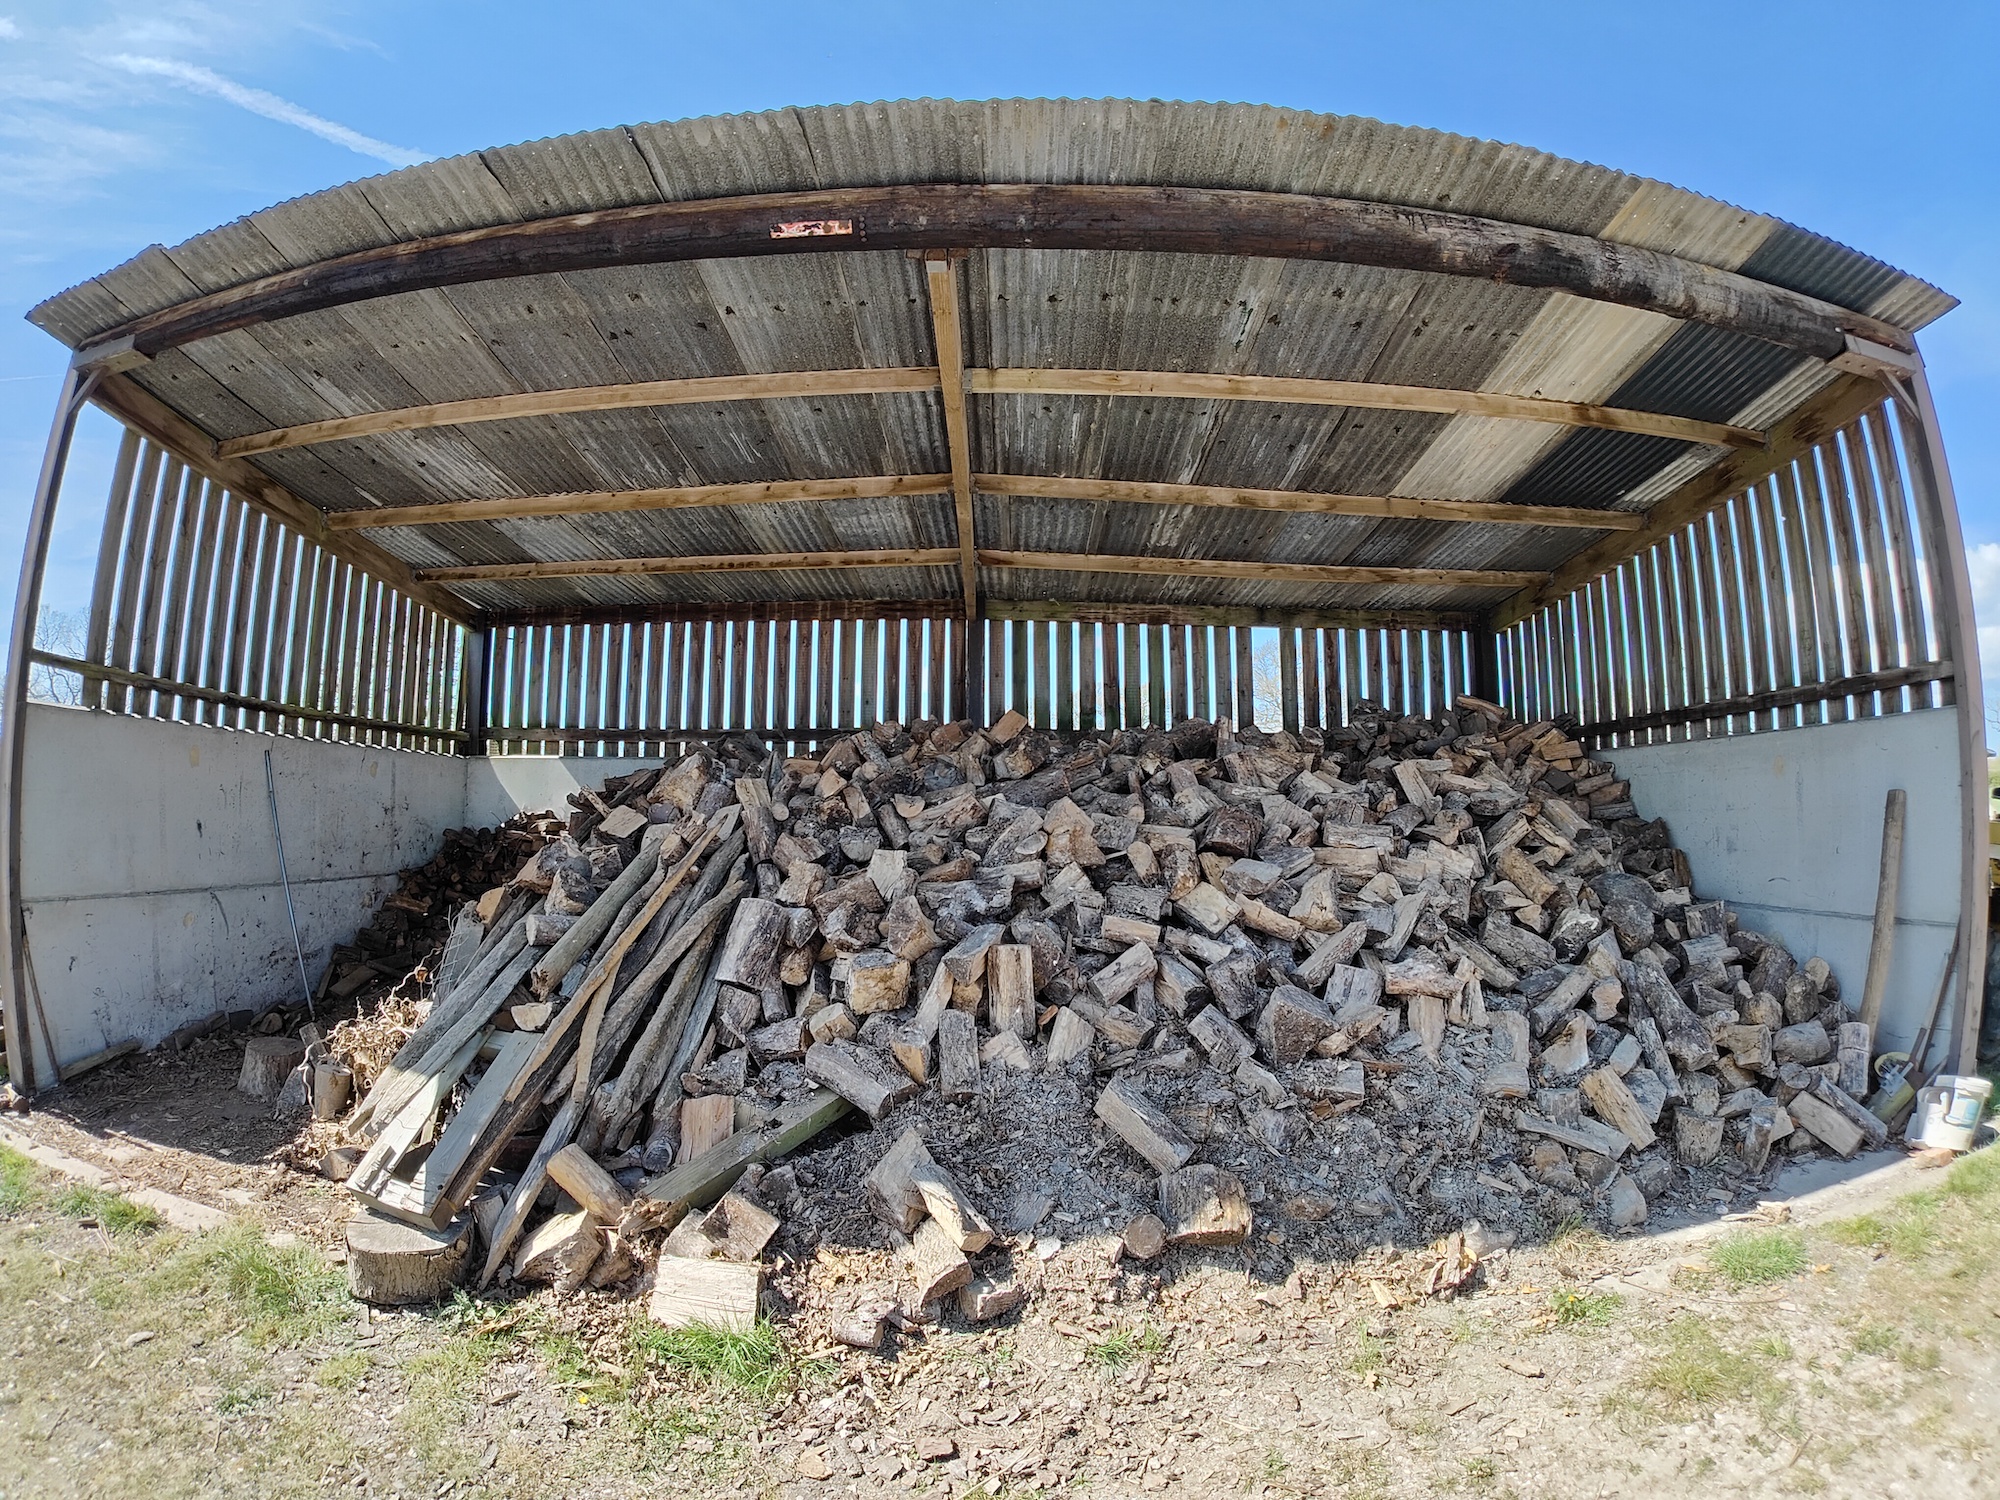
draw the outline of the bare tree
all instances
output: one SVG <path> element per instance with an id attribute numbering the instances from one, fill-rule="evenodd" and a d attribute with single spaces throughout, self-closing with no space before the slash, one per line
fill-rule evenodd
<path id="1" fill-rule="evenodd" d="M 64 610 L 44 605 L 38 615 L 35 644 L 40 649 L 54 655 L 83 659 L 86 650 L 87 616 L 82 610 Z M 81 706 L 83 699 L 82 678 L 77 674 L 36 662 L 30 666 L 29 699 L 69 706 Z"/>
<path id="2" fill-rule="evenodd" d="M 1252 648 L 1252 685 L 1256 727 L 1273 732 L 1282 726 L 1282 687 L 1281 660 L 1274 634 Z"/>

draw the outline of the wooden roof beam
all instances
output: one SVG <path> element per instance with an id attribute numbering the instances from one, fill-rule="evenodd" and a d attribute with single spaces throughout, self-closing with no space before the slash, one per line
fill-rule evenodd
<path id="1" fill-rule="evenodd" d="M 1547 579 L 1548 574 L 1534 571 L 1449 569 L 1359 565 L 1329 565 L 1125 555 L 1056 554 L 980 548 L 978 558 L 981 567 L 1326 585 L 1400 586 L 1509 589 L 1533 586 Z"/>
<path id="2" fill-rule="evenodd" d="M 325 518 L 326 530 L 336 532 L 467 522 L 670 510 L 793 501 L 836 501 L 949 493 L 952 476 L 938 474 L 775 481 L 622 491 L 577 492 L 501 497 L 406 505 L 328 513 Z"/>
<path id="3" fill-rule="evenodd" d="M 1726 447 L 1762 447 L 1765 435 L 1760 431 L 1666 415 L 1588 404 L 1489 393 L 1352 381 L 1334 381 L 1246 375 L 1070 369 L 995 369 L 968 371 L 967 386 L 973 393 L 1226 400 L 1427 412 L 1532 421 L 1646 434 Z"/>
<path id="4" fill-rule="evenodd" d="M 1554 506 L 1366 496 L 1032 475 L 971 474 L 971 491 L 995 496 L 1184 505 L 1282 512 L 1620 531 L 1640 528 L 1645 518 L 1637 513 Z M 330 532 L 534 517 L 591 515 L 793 501 L 832 501 L 954 493 L 952 474 L 777 481 L 624 491 L 576 492 L 416 504 L 328 513 L 324 524 Z"/>
<path id="5" fill-rule="evenodd" d="M 948 430 L 954 401 L 962 424 L 965 393 L 1229 400 L 1468 415 L 1639 433 L 1725 447 L 1760 447 L 1765 435 L 1758 430 L 1622 408 L 1482 392 L 1364 382 L 1185 372 L 1028 369 L 970 369 L 964 371 L 962 391 L 946 390 Z M 795 372 L 648 382 L 512 394 L 401 408 L 312 422 L 218 441 L 214 451 L 221 457 L 244 457 L 330 442 L 483 422 L 609 410 L 753 400 L 800 399 L 942 390 L 937 369 L 913 367 Z M 948 311 L 962 347 L 962 327 L 954 288 Z"/>
<path id="6" fill-rule="evenodd" d="M 244 282 L 105 329 L 80 358 L 139 359 L 221 333 L 400 293 L 504 278 L 621 266 L 794 253 L 1001 248 L 1137 251 L 1314 260 L 1463 277 L 1552 290 L 1744 333 L 1823 360 L 1845 353 L 1848 333 L 1906 353 L 1915 347 L 1909 333 L 1887 322 L 1741 274 L 1643 248 L 1546 228 L 1398 204 L 1301 194 L 1148 185 L 911 183 L 645 204 L 502 224 L 377 246 Z M 819 232 L 800 237 L 787 226 L 816 221 Z"/>
<path id="7" fill-rule="evenodd" d="M 1543 572 L 1274 563 L 1125 555 L 1079 555 L 979 549 L 975 559 L 980 567 L 1338 585 L 1516 588 L 1537 584 L 1549 576 Z M 598 559 L 470 565 L 417 570 L 417 578 L 428 583 L 461 583 L 585 577 L 615 577 L 836 569 L 953 567 L 962 561 L 958 548 Z"/>
<path id="8" fill-rule="evenodd" d="M 963 334 L 954 263 L 949 257 L 926 258 L 924 265 L 938 367 L 957 538 L 965 620 L 969 628 L 979 617 L 969 436 L 965 397 Z"/>

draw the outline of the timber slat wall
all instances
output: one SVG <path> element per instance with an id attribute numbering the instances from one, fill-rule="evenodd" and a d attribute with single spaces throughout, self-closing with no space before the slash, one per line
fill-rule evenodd
<path id="1" fill-rule="evenodd" d="M 463 643 L 460 627 L 329 553 L 128 429 L 118 450 L 105 514 L 82 660 L 37 653 L 37 660 L 81 676 L 83 706 L 197 723 L 427 751 L 444 751 L 464 737 L 459 677 Z"/>
<path id="2" fill-rule="evenodd" d="M 1916 477 L 1906 455 L 1922 438 L 1899 407 L 1889 401 L 1866 412 L 1757 486 L 1732 497 L 1678 533 L 1503 633 L 1499 642 L 1503 697 L 1526 720 L 1571 716 L 1599 743 L 1646 744 L 1863 718 L 1953 703 L 1950 663 L 1940 660 L 1932 560 L 1917 549 Z"/>
<path id="3" fill-rule="evenodd" d="M 1363 700 L 1404 712 L 1432 713 L 1469 685 L 1469 641 L 1463 630 L 1173 624 L 1083 619 L 991 619 L 981 622 L 986 673 L 974 705 L 957 701 L 965 624 L 952 615 L 899 615 L 878 609 L 848 617 L 808 607 L 791 617 L 717 618 L 509 625 L 495 628 L 489 655 L 488 737 L 492 753 L 655 756 L 692 741 L 746 728 L 776 742 L 806 745 L 871 722 L 968 717 L 987 723 L 1016 708 L 1038 726 L 1066 730 L 1159 726 L 1194 716 L 1266 721 L 1292 729 L 1342 724 Z M 1255 645 L 1278 658 L 1258 691 Z"/>

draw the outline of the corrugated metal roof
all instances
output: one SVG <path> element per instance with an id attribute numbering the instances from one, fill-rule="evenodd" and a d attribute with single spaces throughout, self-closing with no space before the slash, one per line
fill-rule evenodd
<path id="1" fill-rule="evenodd" d="M 1481 215 L 1644 247 L 1757 277 L 1918 329 L 1953 304 L 1926 283 L 1799 228 L 1664 184 L 1512 145 L 1276 107 L 1148 101 L 1019 100 L 876 103 L 653 123 L 502 147 L 387 174 L 280 204 L 168 249 L 156 247 L 33 310 L 34 321 L 74 346 L 128 319 L 267 274 L 422 236 L 635 204 L 838 186 L 969 181 L 1187 185 L 1333 195 Z M 1498 391 L 1769 425 L 1825 382 L 1825 367 L 1757 341 L 1616 306 L 1473 280 L 1325 263 L 1153 253 L 974 251 L 959 272 L 968 362 L 977 365 L 1234 372 Z M 502 280 L 383 298 L 204 340 L 162 356 L 132 377 L 215 438 L 405 405 L 594 384 L 814 369 L 923 366 L 935 362 L 923 271 L 900 253 L 849 252 L 620 268 Z M 972 464 L 979 470 L 1639 509 L 1714 456 L 1680 441 L 1478 417 L 1221 401 L 997 395 L 970 401 Z M 666 407 L 508 420 L 328 443 L 259 457 L 263 470 L 326 511 L 556 491 L 942 471 L 949 466 L 938 397 L 914 394 Z M 1590 542 L 1590 532 L 981 496 L 976 506 L 979 544 L 1030 550 L 1465 567 L 1550 567 Z M 398 529 L 370 534 L 416 566 L 580 557 L 951 546 L 955 539 L 948 499 L 751 506 Z M 597 606 L 664 601 L 949 596 L 950 569 L 484 583 L 462 591 L 481 604 Z M 1206 579 L 987 571 L 995 597 L 1459 608 L 1492 602 L 1479 590 L 1329 590 Z"/>

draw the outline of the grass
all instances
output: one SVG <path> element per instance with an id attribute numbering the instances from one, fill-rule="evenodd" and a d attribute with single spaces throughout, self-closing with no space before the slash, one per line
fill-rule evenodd
<path id="1" fill-rule="evenodd" d="M 638 1330 L 634 1341 L 645 1359 L 681 1374 L 695 1377 L 719 1386 L 765 1396 L 775 1389 L 785 1374 L 784 1352 L 775 1327 L 761 1319 L 747 1332 L 732 1331 L 701 1324 L 679 1329 L 648 1327 Z"/>
<path id="2" fill-rule="evenodd" d="M 1161 1352 L 1166 1346 L 1165 1336 L 1159 1329 L 1149 1324 L 1136 1328 L 1119 1329 L 1086 1346 L 1086 1357 L 1104 1369 L 1115 1373 L 1128 1367 L 1143 1355 L 1148 1356 Z"/>
<path id="3" fill-rule="evenodd" d="M 1559 1326 L 1573 1327 L 1579 1325 L 1608 1326 L 1623 1300 L 1617 1293 L 1595 1292 L 1574 1288 L 1558 1288 L 1550 1295 L 1550 1305 Z"/>
<path id="4" fill-rule="evenodd" d="M 66 1216 L 101 1226 L 106 1232 L 115 1235 L 130 1235 L 148 1232 L 160 1228 L 164 1220 L 156 1210 L 95 1186 L 78 1183 L 65 1187 L 56 1200 L 57 1211 Z"/>
<path id="5" fill-rule="evenodd" d="M 352 1307 L 343 1273 L 327 1263 L 317 1251 L 303 1245 L 275 1248 L 250 1225 L 232 1225 L 183 1242 L 147 1279 L 149 1293 L 180 1296 L 203 1305 L 221 1301 L 244 1323 L 245 1334 L 261 1346 L 291 1346 L 301 1343 L 345 1320 Z"/>
<path id="6" fill-rule="evenodd" d="M 1386 1362 L 1387 1342 L 1363 1331 L 1357 1340 L 1355 1349 L 1348 1362 L 1349 1370 L 1358 1375 L 1366 1375 L 1383 1367 Z"/>
<path id="7" fill-rule="evenodd" d="M 1764 1383 L 1764 1370 L 1752 1356 L 1729 1349 L 1719 1341 L 1712 1327 L 1698 1318 L 1684 1318 L 1669 1326 L 1662 1335 L 1660 1348 L 1640 1371 L 1639 1382 L 1641 1388 L 1663 1405 L 1670 1414 L 1679 1416 L 1707 1410 L 1756 1393 Z"/>
<path id="8" fill-rule="evenodd" d="M 1808 1260 L 1803 1236 L 1794 1229 L 1775 1229 L 1766 1231 L 1738 1231 L 1727 1236 L 1716 1245 L 1709 1258 L 1716 1271 L 1734 1287 L 1742 1288 L 1769 1284 L 1799 1274 L 1807 1268 Z"/>
<path id="9" fill-rule="evenodd" d="M 12 1148 L 0 1146 L 0 1215 L 13 1215 L 25 1209 L 33 1199 L 36 1170 L 30 1159 Z"/>

